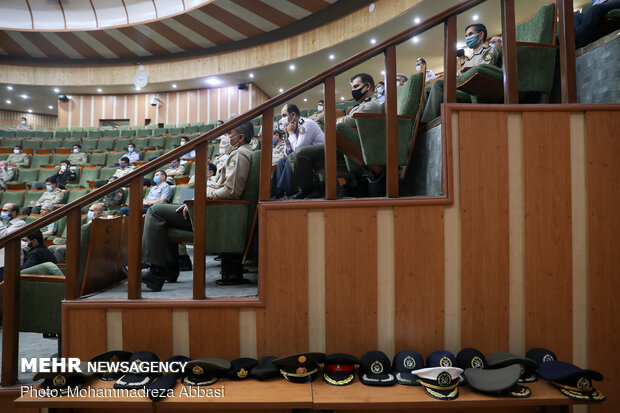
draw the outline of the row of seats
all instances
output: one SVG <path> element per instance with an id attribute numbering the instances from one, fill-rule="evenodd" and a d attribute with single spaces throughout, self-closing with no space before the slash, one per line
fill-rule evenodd
<path id="1" fill-rule="evenodd" d="M 48 140 L 32 139 L 6 138 L 2 139 L 0 143 L 0 148 L 7 148 L 10 153 L 15 146 L 20 146 L 24 149 L 34 149 L 32 150 L 47 149 L 52 150 L 65 149 L 68 153 L 74 145 L 80 144 L 83 152 L 119 150 L 126 150 L 127 146 L 132 143 L 139 149 L 155 148 L 164 149 L 173 149 L 180 145 L 181 140 L 185 135 L 180 136 L 171 136 L 136 138 L 96 138 L 92 139 L 88 138 L 78 139 L 69 138 L 65 139 L 52 139 Z M 192 137 L 187 136 L 189 140 Z"/>

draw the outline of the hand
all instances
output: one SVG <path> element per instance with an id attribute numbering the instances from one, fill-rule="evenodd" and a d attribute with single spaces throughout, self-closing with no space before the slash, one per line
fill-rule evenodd
<path id="1" fill-rule="evenodd" d="M 184 219 L 188 219 L 188 208 L 186 204 L 184 204 L 175 210 L 177 211 L 175 212 L 180 213 L 182 212 Z"/>
<path id="2" fill-rule="evenodd" d="M 31 201 L 30 204 L 30 206 L 36 206 L 36 203 L 33 201 Z"/>

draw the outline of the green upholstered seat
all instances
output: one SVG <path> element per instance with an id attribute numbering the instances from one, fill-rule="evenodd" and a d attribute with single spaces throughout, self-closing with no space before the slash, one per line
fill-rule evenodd
<path id="1" fill-rule="evenodd" d="M 120 131 L 119 129 L 120 135 L 117 135 L 123 138 L 136 136 L 135 135 L 136 131 L 131 129 L 120 129 Z M 104 135 L 105 137 L 105 134 Z"/>
<path id="2" fill-rule="evenodd" d="M 62 140 L 61 148 L 71 148 L 75 145 L 77 144 L 81 144 L 81 139 L 67 138 L 66 138 Z"/>
<path id="3" fill-rule="evenodd" d="M 57 139 L 63 139 L 70 138 L 71 136 L 71 132 L 67 131 L 55 131 L 54 134 L 54 138 Z"/>
<path id="4" fill-rule="evenodd" d="M 89 164 L 92 165 L 102 165 L 102 166 L 106 165 L 107 159 L 108 157 L 108 153 L 91 153 L 89 159 Z"/>
<path id="5" fill-rule="evenodd" d="M 22 139 L 30 138 L 34 137 L 34 133 L 36 132 L 29 130 L 18 130 L 16 134 L 16 137 Z"/>
<path id="6" fill-rule="evenodd" d="M 138 129 L 140 130 L 135 130 L 135 137 L 148 137 L 152 135 L 152 129 Z"/>
<path id="7" fill-rule="evenodd" d="M 120 135 L 120 130 L 116 129 L 103 129 L 103 126 L 102 128 L 103 133 L 102 137 L 105 138 L 118 138 Z"/>
<path id="8" fill-rule="evenodd" d="M 70 203 L 89 193 L 90 192 L 90 188 L 74 188 L 68 191 L 68 196 L 66 200 L 66 203 Z"/>
<path id="9" fill-rule="evenodd" d="M 198 132 L 201 133 L 205 133 L 213 129 L 214 127 L 214 125 L 210 124 L 206 124 L 199 126 Z"/>
<path id="10" fill-rule="evenodd" d="M 114 148 L 115 151 L 127 151 L 127 148 L 130 143 L 132 143 L 132 138 L 117 138 L 116 141 Z"/>
<path id="11" fill-rule="evenodd" d="M 168 129 L 168 133 L 171 135 L 178 135 L 183 133 L 183 127 L 172 127 Z"/>
<path id="12" fill-rule="evenodd" d="M 34 133 L 35 138 L 40 139 L 48 139 L 53 138 L 54 133 L 53 131 L 43 130 L 35 130 L 35 135 Z"/>
<path id="13" fill-rule="evenodd" d="M 87 131 L 79 130 L 72 130 L 71 133 L 71 137 L 74 138 L 80 138 L 78 139 L 86 138 L 88 133 Z"/>
<path id="14" fill-rule="evenodd" d="M 152 136 L 162 136 L 167 134 L 168 133 L 168 129 L 166 128 L 154 128 L 152 131 Z"/>
<path id="15" fill-rule="evenodd" d="M 26 190 L 8 190 L 3 192 L 2 193 L 2 205 L 9 203 L 15 203 L 21 207 L 24 203 L 25 198 Z"/>
<path id="16" fill-rule="evenodd" d="M 82 148 L 82 151 L 87 152 L 89 152 L 97 149 L 100 139 L 83 139 L 81 144 Z"/>
<path id="17" fill-rule="evenodd" d="M 77 186 L 84 188 L 89 188 L 89 181 L 95 181 L 99 180 L 101 169 L 100 167 L 90 168 L 82 168 L 79 181 Z M 107 155 L 106 153 L 102 155 Z"/>
<path id="18" fill-rule="evenodd" d="M 15 178 L 15 182 L 19 183 L 24 182 L 28 182 L 37 181 L 39 178 L 39 171 L 40 171 L 39 167 L 35 167 L 37 168 L 21 168 L 18 170 L 18 174 L 16 180 Z"/>
<path id="19" fill-rule="evenodd" d="M 102 151 L 109 151 L 113 150 L 116 142 L 116 139 L 110 138 L 103 138 L 98 140 L 96 148 L 96 149 Z"/>
<path id="20" fill-rule="evenodd" d="M 133 139 L 133 143 L 137 149 L 145 149 L 149 147 L 149 139 L 151 139 L 147 137 L 144 137 L 140 138 L 135 138 Z"/>
<path id="21" fill-rule="evenodd" d="M 148 142 L 148 146 L 153 148 L 162 149 L 166 146 L 165 145 L 166 137 L 162 136 L 158 136 L 160 137 L 151 137 Z"/>
<path id="22" fill-rule="evenodd" d="M 199 125 L 192 125 L 190 126 L 185 126 L 183 129 L 183 133 L 186 134 L 191 134 L 198 133 L 199 131 Z"/>
<path id="23" fill-rule="evenodd" d="M 100 138 L 103 136 L 103 132 L 102 130 L 98 130 L 94 129 L 96 130 L 88 130 L 87 133 L 87 137 L 92 139 L 96 138 Z"/>
<path id="24" fill-rule="evenodd" d="M 55 149 L 61 147 L 62 141 L 63 140 L 57 139 L 47 139 L 43 141 L 42 145 L 42 149 Z"/>
<path id="25" fill-rule="evenodd" d="M 182 136 L 168 136 L 166 140 L 165 149 L 169 150 L 174 148 L 180 145 L 181 137 Z"/>
<path id="26" fill-rule="evenodd" d="M 23 144 L 23 148 L 26 149 L 37 149 L 41 148 L 42 142 L 42 140 L 38 139 L 25 139 Z"/>
<path id="27" fill-rule="evenodd" d="M 31 168 L 38 168 L 44 165 L 50 164 L 50 160 L 51 156 L 48 154 L 36 154 L 38 155 L 33 155 L 31 161 L 31 165 L 30 163 Z"/>
<path id="28" fill-rule="evenodd" d="M 105 166 L 109 167 L 113 166 L 118 163 L 120 159 L 126 152 L 122 151 L 115 151 L 113 152 L 109 152 Z"/>

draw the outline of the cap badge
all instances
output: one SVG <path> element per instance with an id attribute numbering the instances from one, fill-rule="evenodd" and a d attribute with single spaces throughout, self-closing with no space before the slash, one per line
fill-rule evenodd
<path id="1" fill-rule="evenodd" d="M 60 375 L 58 375 L 53 378 L 53 385 L 59 387 L 59 386 L 63 386 L 66 384 L 66 380 L 64 376 Z"/>
<path id="2" fill-rule="evenodd" d="M 194 366 L 192 370 L 192 373 L 195 375 L 200 375 L 204 374 L 204 371 L 202 367 L 198 366 Z"/>
<path id="3" fill-rule="evenodd" d="M 247 377 L 248 373 L 249 372 L 242 368 L 237 372 L 237 376 L 240 378 L 244 378 Z"/>
<path id="4" fill-rule="evenodd" d="M 577 385 L 577 387 L 582 390 L 586 390 L 590 388 L 590 383 L 586 378 L 582 377 L 578 380 Z"/>
<path id="5" fill-rule="evenodd" d="M 338 363 L 338 365 L 336 365 L 336 371 L 341 371 L 341 367 Z"/>
<path id="6" fill-rule="evenodd" d="M 298 367 L 296 370 L 296 374 L 302 375 L 303 374 L 307 373 L 307 369 L 304 367 Z"/>
<path id="7" fill-rule="evenodd" d="M 545 362 L 555 361 L 555 358 L 550 354 L 545 354 L 543 357 L 542 361 Z"/>
<path id="8" fill-rule="evenodd" d="M 371 365 L 371 370 L 373 374 L 379 374 L 383 373 L 383 368 L 382 364 L 378 361 L 374 361 Z"/>
<path id="9" fill-rule="evenodd" d="M 479 356 L 474 356 L 472 360 L 471 361 L 471 365 L 473 368 L 477 368 L 481 369 L 484 368 L 484 364 L 482 360 Z"/>
<path id="10" fill-rule="evenodd" d="M 452 379 L 450 374 L 446 372 L 443 372 L 438 375 L 437 379 L 438 383 L 441 387 L 446 387 L 450 385 L 452 380 Z"/>
<path id="11" fill-rule="evenodd" d="M 298 362 L 301 363 L 305 363 L 307 359 L 306 356 L 302 355 L 298 357 Z"/>
<path id="12" fill-rule="evenodd" d="M 410 356 L 407 356 L 404 360 L 403 365 L 404 363 L 404 367 L 408 369 L 414 369 L 416 364 L 414 358 Z"/>
<path id="13" fill-rule="evenodd" d="M 493 57 L 492 53 L 486 53 L 483 58 L 485 62 L 491 61 Z"/>
<path id="14" fill-rule="evenodd" d="M 444 356 L 440 359 L 439 365 L 440 364 L 441 367 L 452 367 L 452 362 L 448 357 Z"/>

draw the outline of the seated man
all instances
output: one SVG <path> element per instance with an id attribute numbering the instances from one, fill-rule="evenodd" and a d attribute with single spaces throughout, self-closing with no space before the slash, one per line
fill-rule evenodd
<path id="1" fill-rule="evenodd" d="M 146 213 L 149 208 L 154 205 L 160 203 L 168 203 L 172 200 L 173 191 L 170 185 L 166 181 L 166 172 L 161 170 L 157 170 L 152 181 L 154 185 L 151 188 L 148 195 L 143 200 L 143 213 Z M 129 216 L 129 207 L 122 207 L 119 212 L 119 216 Z"/>
<path id="2" fill-rule="evenodd" d="M 33 129 L 32 126 L 27 124 L 27 119 L 24 117 L 22 117 L 20 123 L 21 124 L 16 127 L 16 130 L 20 131 L 31 130 Z"/>
<path id="3" fill-rule="evenodd" d="M 132 172 L 135 168 L 133 165 L 130 165 L 130 160 L 128 157 L 124 156 L 119 160 L 119 166 L 117 170 L 114 174 L 117 178 L 120 178 Z"/>
<path id="4" fill-rule="evenodd" d="M 359 103 L 352 108 L 349 114 L 337 120 L 338 130 L 347 132 L 347 137 L 339 132 L 336 137 L 338 150 L 348 155 L 355 162 L 363 164 L 360 142 L 354 140 L 356 124 L 352 116 L 356 113 L 383 113 L 383 106 L 376 101 L 373 97 L 375 86 L 374 80 L 370 74 L 362 73 L 354 75 L 350 80 L 352 98 Z M 304 198 L 310 195 L 313 189 L 314 171 L 315 165 L 324 160 L 324 145 L 316 145 L 309 147 L 302 148 L 289 156 L 289 161 L 294 173 L 294 183 L 300 191 L 293 198 Z M 380 175 L 382 171 L 378 170 L 373 172 Z"/>
<path id="5" fill-rule="evenodd" d="M 9 166 L 18 168 L 23 167 L 28 167 L 30 163 L 30 158 L 28 154 L 22 152 L 22 147 L 19 145 L 15 145 L 13 151 L 13 153 L 8 155 L 7 160 Z"/>
<path id="6" fill-rule="evenodd" d="M 127 153 L 122 156 L 119 160 L 119 165 L 123 158 L 127 158 L 128 159 L 127 164 L 133 164 L 137 161 L 140 161 L 140 154 L 139 152 L 135 150 L 135 146 L 133 143 L 129 143 L 131 144 L 128 144 L 128 149 Z"/>
<path id="7" fill-rule="evenodd" d="M 175 282 L 179 274 L 178 248 L 176 244 L 166 242 L 169 227 L 187 230 L 193 230 L 189 217 L 187 206 L 157 204 L 148 210 L 145 220 L 142 242 L 143 261 L 150 264 L 150 268 L 142 270 L 142 280 L 151 291 L 160 291 L 165 281 Z M 248 145 L 254 132 L 252 123 L 247 122 L 226 134 L 230 141 L 227 161 L 218 169 L 215 181 L 207 183 L 207 200 L 232 200 L 240 198 L 245 188 L 250 168 L 252 152 Z"/>
<path id="8" fill-rule="evenodd" d="M 317 112 L 310 116 L 308 119 L 312 120 L 318 124 L 324 124 L 324 102 L 323 100 L 319 100 L 317 106 Z"/>
<path id="9" fill-rule="evenodd" d="M 207 175 L 207 183 L 212 182 L 217 172 L 217 168 L 215 164 L 211 162 L 208 162 Z M 188 184 L 190 184 L 190 185 L 195 183 L 195 175 L 192 175 L 189 180 Z"/>
<path id="10" fill-rule="evenodd" d="M 2 160 L 1 162 L 0 160 L 0 189 L 4 190 L 8 189 L 7 188 L 6 182 L 14 180 L 16 176 L 15 172 L 17 172 L 13 169 L 8 169 L 8 163 L 6 160 Z"/>
<path id="11" fill-rule="evenodd" d="M 88 163 L 88 158 L 86 153 L 82 152 L 82 148 L 80 144 L 77 144 L 73 145 L 72 153 L 68 156 L 68 160 L 70 164 L 76 166 L 83 165 Z"/>
<path id="12" fill-rule="evenodd" d="M 406 75 L 399 73 L 396 77 L 397 82 L 397 86 L 404 86 L 408 80 L 408 78 Z"/>
<path id="13" fill-rule="evenodd" d="M 167 182 L 172 185 L 176 184 L 175 183 L 174 178 L 176 176 L 180 176 L 185 174 L 185 167 L 181 163 L 181 158 L 175 158 L 171 163 L 169 169 L 168 167 L 165 171 L 167 178 Z"/>
<path id="14" fill-rule="evenodd" d="M 477 23 L 470 25 L 466 28 L 466 36 L 465 41 L 467 46 L 473 50 L 473 54 L 462 66 L 457 76 L 469 69 L 480 64 L 490 64 L 501 67 L 501 57 L 496 49 L 485 45 L 487 37 L 487 28 L 482 24 Z M 441 115 L 441 105 L 443 102 L 443 79 L 439 79 L 433 83 L 428 96 L 425 101 L 421 123 L 428 123 Z M 472 100 L 468 100 L 463 103 L 469 103 Z"/>
<path id="15" fill-rule="evenodd" d="M 498 36 L 493 36 L 489 41 L 489 46 L 494 48 L 501 47 L 502 47 L 502 37 Z"/>
<path id="16" fill-rule="evenodd" d="M 41 229 L 44 239 L 51 237 L 56 235 L 57 226 L 57 222 L 52 222 L 46 226 Z M 53 211 L 54 207 L 49 203 L 43 203 L 40 210 L 40 217 L 43 217 Z"/>
<path id="17" fill-rule="evenodd" d="M 417 58 L 416 63 L 416 71 L 419 72 L 426 71 L 425 79 L 425 83 L 428 83 L 437 77 L 435 75 L 430 69 L 427 69 L 427 65 L 425 59 L 423 58 Z"/>
<path id="18" fill-rule="evenodd" d="M 385 85 L 383 81 L 381 81 L 376 84 L 375 91 L 376 93 L 375 98 L 377 102 L 381 104 L 384 103 L 386 95 L 385 94 Z"/>
<path id="19" fill-rule="evenodd" d="M 192 150 L 181 156 L 181 163 L 185 163 L 188 159 L 192 159 L 196 157 L 196 155 L 195 150 Z M 189 142 L 189 138 L 185 136 L 183 136 L 182 138 L 181 136 L 180 146 L 182 146 Z"/>
<path id="20" fill-rule="evenodd" d="M 120 205 L 124 195 L 124 191 L 121 189 L 107 194 L 102 198 L 98 201 L 105 207 L 114 206 Z M 112 183 L 119 178 L 117 176 L 113 176 L 108 179 L 108 183 Z"/>
<path id="21" fill-rule="evenodd" d="M 274 130 L 273 132 L 272 145 L 273 143 L 272 158 L 272 166 L 277 164 L 279 160 L 285 157 L 286 145 L 286 140 L 285 136 L 282 132 L 278 130 Z"/>
<path id="22" fill-rule="evenodd" d="M 56 263 L 66 263 L 66 244 L 54 244 L 49 247 L 49 251 L 53 254 L 56 260 Z M 97 203 L 90 206 L 87 214 L 88 219 L 84 226 L 93 220 L 93 219 L 101 217 L 103 213 L 103 206 L 101 203 Z"/>
<path id="23" fill-rule="evenodd" d="M 48 203 L 52 205 L 60 204 L 63 199 L 64 195 L 62 190 L 56 186 L 56 181 L 52 178 L 47 178 L 45 182 L 46 190 L 37 201 L 31 201 L 29 207 L 24 208 L 23 213 L 28 216 L 31 212 L 35 213 L 39 213 L 41 207 L 44 203 Z"/>
<path id="24" fill-rule="evenodd" d="M 24 270 L 39 264 L 47 262 L 57 263 L 56 257 L 54 255 L 44 244 L 42 234 L 40 230 L 36 230 L 23 238 L 22 241 L 27 244 L 23 248 L 26 254 L 27 254 L 20 270 Z"/>
<path id="25" fill-rule="evenodd" d="M 6 203 L 2 208 L 0 216 L 1 219 L 0 224 L 0 238 L 4 237 L 20 229 L 26 225 L 25 221 L 16 217 L 19 213 L 19 205 L 12 203 Z M 2 281 L 4 272 L 4 265 L 5 261 L 4 256 L 4 248 L 0 247 L 0 281 Z"/>
<path id="26" fill-rule="evenodd" d="M 48 178 L 54 181 L 57 187 L 61 189 L 65 189 L 66 184 L 71 181 L 76 181 L 76 173 L 70 169 L 71 165 L 70 160 L 62 160 L 60 164 L 59 168 L 56 173 Z M 44 189 L 44 182 L 34 182 L 32 185 L 32 189 L 38 190 L 40 189 Z"/>

